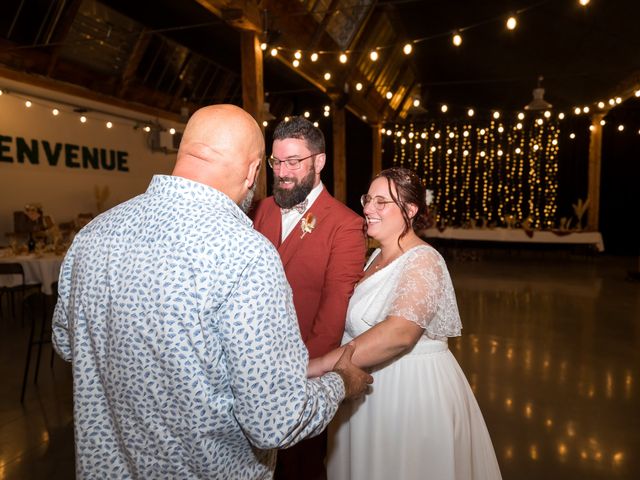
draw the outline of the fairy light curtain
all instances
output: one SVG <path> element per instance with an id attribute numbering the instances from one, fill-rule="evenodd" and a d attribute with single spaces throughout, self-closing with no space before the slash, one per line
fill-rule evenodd
<path id="1" fill-rule="evenodd" d="M 478 227 L 499 226 L 550 229 L 556 225 L 558 205 L 558 141 L 560 130 L 557 122 L 549 119 L 532 118 L 521 120 L 512 124 L 494 119 L 485 124 L 473 123 L 468 121 L 448 122 L 434 120 L 423 124 L 396 125 L 394 129 L 384 129 L 383 136 L 387 160 L 392 152 L 391 165 L 411 168 L 423 178 L 426 188 L 434 192 L 432 211 L 437 227 Z"/>

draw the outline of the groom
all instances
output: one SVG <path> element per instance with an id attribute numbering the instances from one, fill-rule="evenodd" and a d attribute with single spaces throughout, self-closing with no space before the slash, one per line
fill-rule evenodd
<path id="1" fill-rule="evenodd" d="M 355 285 L 361 276 L 365 259 L 365 238 L 363 232 L 363 219 L 329 194 L 321 182 L 320 175 L 326 161 L 324 134 L 304 117 L 294 117 L 288 121 L 281 122 L 274 131 L 272 153 L 268 160 L 274 174 L 273 195 L 258 203 L 254 217 L 254 227 L 268 238 L 278 250 L 289 282 L 292 288 L 295 307 L 302 336 L 311 358 L 316 358 L 339 346 L 342 338 L 347 307 Z M 325 479 L 326 432 L 278 453 L 275 480 Z"/>

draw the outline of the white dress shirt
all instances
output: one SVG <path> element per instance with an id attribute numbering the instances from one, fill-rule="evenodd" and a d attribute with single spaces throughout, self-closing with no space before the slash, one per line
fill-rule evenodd
<path id="1" fill-rule="evenodd" d="M 306 210 L 304 212 L 300 213 L 294 209 L 286 212 L 282 209 L 281 210 L 282 221 L 281 242 L 283 242 L 294 229 L 295 226 L 300 223 L 303 217 L 313 204 L 323 190 L 323 185 L 321 181 L 318 185 L 313 188 L 306 198 L 308 201 Z"/>

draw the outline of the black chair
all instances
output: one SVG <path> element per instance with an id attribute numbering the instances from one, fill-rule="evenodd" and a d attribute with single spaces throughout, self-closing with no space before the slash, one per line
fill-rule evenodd
<path id="1" fill-rule="evenodd" d="M 20 276 L 21 280 L 19 284 L 14 286 L 0 286 L 0 317 L 2 314 L 2 296 L 7 295 L 10 301 L 11 314 L 15 319 L 15 295 L 19 293 L 21 294 L 21 300 L 25 299 L 28 292 L 40 290 L 42 284 L 26 284 L 24 272 L 22 265 L 19 263 L 10 263 L 0 262 L 0 276 Z M 25 317 L 23 308 L 21 313 L 23 325 Z"/>
<path id="2" fill-rule="evenodd" d="M 31 324 L 21 391 L 20 403 L 24 402 L 29 370 L 34 346 L 37 347 L 37 353 L 34 377 L 34 384 L 37 384 L 40 363 L 43 345 L 51 343 L 51 326 L 53 311 L 57 297 L 57 281 L 52 286 L 53 296 L 48 296 L 40 292 L 27 296 L 23 302 L 23 312 L 25 312 Z M 50 360 L 50 367 L 53 368 L 54 351 L 52 345 Z M 35 338 L 39 323 L 39 334 L 37 340 Z"/>

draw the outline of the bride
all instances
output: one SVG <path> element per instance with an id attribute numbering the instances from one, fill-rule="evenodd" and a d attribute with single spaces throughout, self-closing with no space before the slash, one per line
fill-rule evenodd
<path id="1" fill-rule="evenodd" d="M 344 403 L 329 429 L 328 480 L 409 480 L 413 479 L 458 480 L 476 479 L 499 480 L 501 476 L 491 441 L 480 410 L 462 370 L 448 348 L 447 338 L 460 335 L 462 328 L 452 284 L 444 261 L 437 251 L 420 239 L 415 232 L 425 226 L 427 211 L 424 188 L 419 177 L 407 168 L 392 168 L 383 171 L 371 183 L 368 193 L 361 198 L 367 225 L 367 234 L 381 244 L 367 262 L 363 278 L 356 287 L 348 309 L 343 345 L 352 342 L 356 348 L 352 360 L 358 366 L 371 368 L 374 381 L 371 393 L 364 398 Z M 310 362 L 308 376 L 318 376 L 331 370 L 342 353 L 340 348 Z"/>

